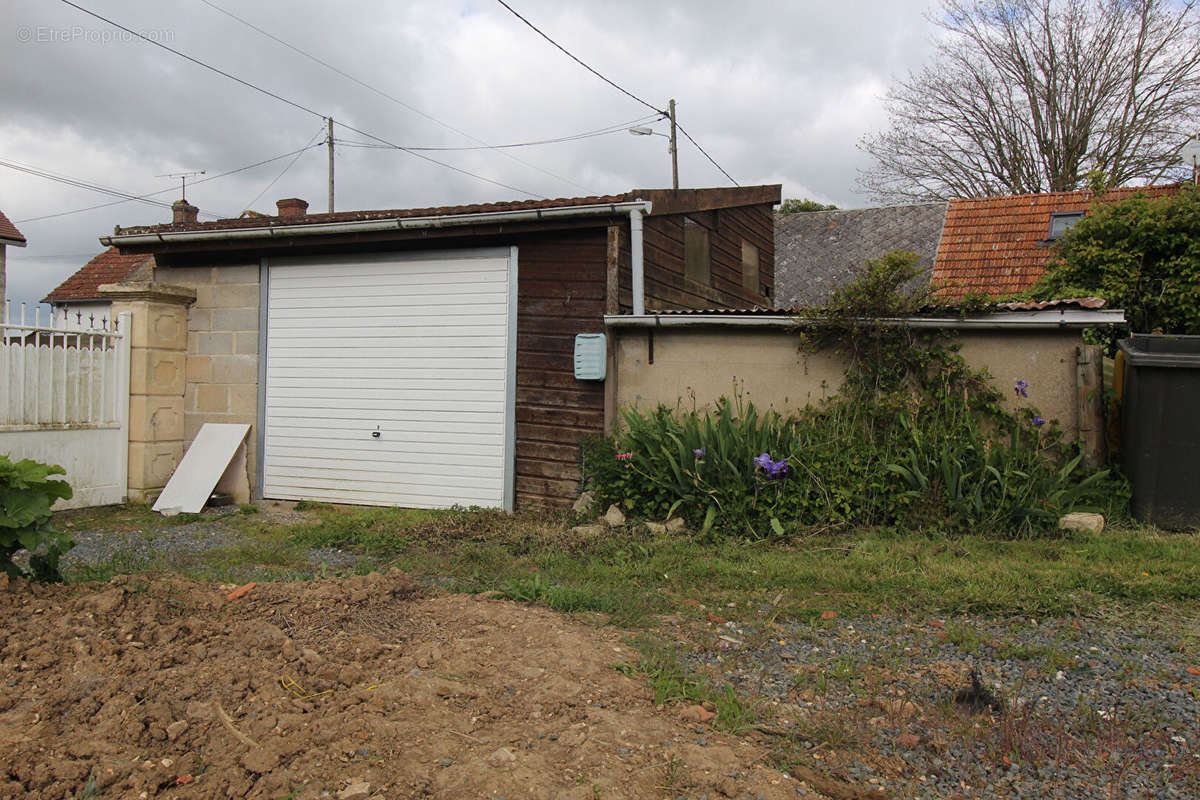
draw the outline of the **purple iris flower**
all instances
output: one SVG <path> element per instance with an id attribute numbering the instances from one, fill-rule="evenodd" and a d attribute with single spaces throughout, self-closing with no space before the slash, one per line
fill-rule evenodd
<path id="1" fill-rule="evenodd" d="M 706 453 L 706 448 L 700 448 L 692 450 L 697 459 L 701 459 L 705 457 Z"/>
<path id="2" fill-rule="evenodd" d="M 1039 415 L 1035 414 L 1032 420 L 1031 424 L 1035 427 L 1039 427 L 1045 424 L 1046 420 Z"/>
<path id="3" fill-rule="evenodd" d="M 1017 381 L 1014 390 L 1015 394 L 1023 398 L 1027 398 L 1028 396 L 1029 383 L 1022 379 Z"/>
<path id="4" fill-rule="evenodd" d="M 780 480 L 787 477 L 789 470 L 789 466 L 786 460 L 773 461 L 769 453 L 762 453 L 752 461 L 760 469 L 768 480 Z"/>

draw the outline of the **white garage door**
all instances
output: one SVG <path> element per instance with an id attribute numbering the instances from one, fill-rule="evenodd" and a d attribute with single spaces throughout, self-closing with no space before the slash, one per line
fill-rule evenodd
<path id="1" fill-rule="evenodd" d="M 266 265 L 267 292 L 262 484 L 264 497 L 427 508 L 467 505 L 511 508 L 514 377 L 516 250 L 504 249 L 310 259 L 271 259 Z"/>

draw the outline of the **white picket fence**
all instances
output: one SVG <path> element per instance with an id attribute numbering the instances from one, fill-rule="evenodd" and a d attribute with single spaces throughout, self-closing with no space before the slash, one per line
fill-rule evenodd
<path id="1" fill-rule="evenodd" d="M 72 314 L 47 314 L 44 320 L 40 308 L 29 314 L 23 303 L 15 316 L 11 304 L 6 303 L 0 327 L 0 453 L 14 460 L 28 458 L 65 467 L 75 497 L 57 506 L 65 508 L 107 504 L 124 501 L 127 490 L 129 387 L 129 314 L 115 320 L 87 318 Z"/>

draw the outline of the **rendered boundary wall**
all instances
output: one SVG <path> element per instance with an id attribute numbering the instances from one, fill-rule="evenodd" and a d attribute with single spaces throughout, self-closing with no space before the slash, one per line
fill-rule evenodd
<path id="1" fill-rule="evenodd" d="M 688 326 L 656 328 L 609 328 L 614 341 L 617 408 L 653 408 L 660 404 L 685 408 L 712 408 L 722 395 L 732 397 L 736 391 L 762 409 L 771 408 L 786 414 L 835 394 L 844 379 L 845 362 L 835 351 L 805 352 L 796 334 L 781 329 Z M 1080 360 L 1090 364 L 1091 347 L 1083 344 L 1080 330 L 1063 328 L 1044 330 L 1015 330 L 959 331 L 960 353 L 973 368 L 987 368 L 1008 407 L 1015 405 L 1013 387 L 1019 379 L 1030 383 L 1029 398 L 1021 403 L 1038 409 L 1045 418 L 1057 421 L 1069 438 L 1101 431 L 1098 393 L 1086 383 L 1080 388 Z"/>

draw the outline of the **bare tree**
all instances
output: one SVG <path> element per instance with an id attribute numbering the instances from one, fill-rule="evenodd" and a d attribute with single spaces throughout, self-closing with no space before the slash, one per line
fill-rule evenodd
<path id="1" fill-rule="evenodd" d="M 878 201 L 893 202 L 1079 189 L 1094 169 L 1112 186 L 1186 176 L 1177 154 L 1190 135 L 1200 129 L 1200 17 L 1196 0 L 944 0 L 935 22 L 941 29 L 931 63 L 896 84 L 884 99 L 890 120 L 884 132 L 863 138 L 859 146 L 879 161 L 873 170 L 860 173 L 859 184 Z"/>

